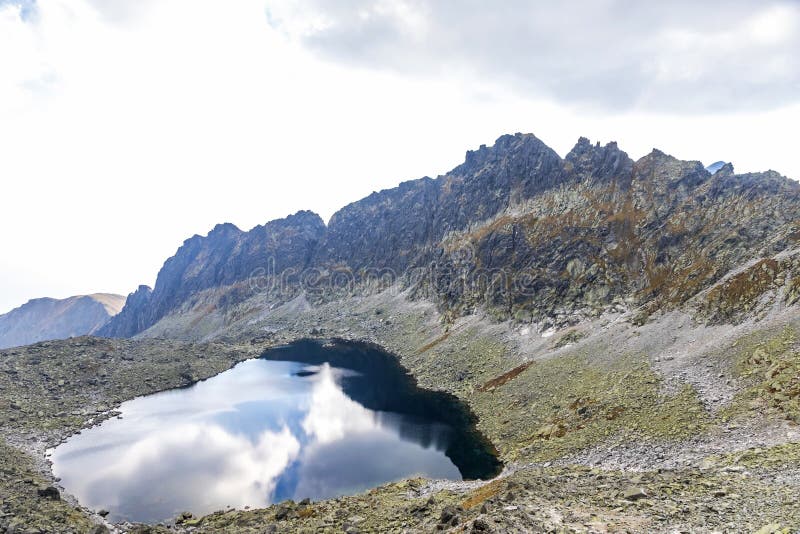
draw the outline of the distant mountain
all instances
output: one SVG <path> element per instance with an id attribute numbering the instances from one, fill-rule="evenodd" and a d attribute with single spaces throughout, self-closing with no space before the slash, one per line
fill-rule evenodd
<path id="1" fill-rule="evenodd" d="M 601 147 L 582 137 L 564 159 L 531 133 L 501 136 L 493 146 L 467 152 L 465 161 L 444 176 L 408 181 L 355 202 L 336 212 L 327 226 L 312 212 L 304 212 L 243 232 L 231 224 L 219 225 L 207 237 L 193 236 L 163 266 L 153 290 L 143 286 L 129 298 L 125 309 L 98 334 L 124 338 L 143 332 L 168 316 L 216 314 L 226 326 L 301 296 L 312 305 L 383 289 L 393 283 L 411 298 L 433 301 L 447 321 L 482 310 L 495 318 L 556 324 L 573 323 L 615 308 L 640 309 L 643 315 L 678 308 L 739 266 L 794 246 L 800 238 L 796 214 L 800 211 L 800 185 L 772 171 L 737 175 L 729 162 L 707 170 L 700 161 L 681 161 L 656 149 L 636 162 L 613 142 Z M 189 320 L 182 328 L 191 330 L 197 324 Z"/>
<path id="2" fill-rule="evenodd" d="M 723 161 L 717 161 L 706 167 L 706 170 L 712 174 L 714 174 L 725 166 L 727 163 Z"/>
<path id="3" fill-rule="evenodd" d="M 98 294 L 75 296 L 64 299 L 42 298 L 34 299 L 0 317 L 0 348 L 20 346 L 53 339 L 61 339 L 95 333 L 123 308 L 126 300 L 124 296 L 112 294 Z"/>

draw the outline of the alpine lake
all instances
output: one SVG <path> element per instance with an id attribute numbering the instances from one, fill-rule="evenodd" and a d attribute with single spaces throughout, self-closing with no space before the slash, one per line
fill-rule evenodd
<path id="1" fill-rule="evenodd" d="M 304 340 L 269 351 L 218 375 L 185 388 L 166 391 L 124 402 L 119 409 L 121 415 L 73 436 L 48 452 L 59 483 L 89 509 L 107 511 L 112 522 L 165 522 L 186 511 L 199 515 L 229 508 L 262 507 L 285 500 L 322 499 L 358 493 L 389 482 L 416 476 L 438 479 L 486 479 L 497 475 L 502 467 L 492 447 L 475 428 L 475 417 L 451 394 L 420 389 L 392 355 L 375 346 L 335 340 Z"/>

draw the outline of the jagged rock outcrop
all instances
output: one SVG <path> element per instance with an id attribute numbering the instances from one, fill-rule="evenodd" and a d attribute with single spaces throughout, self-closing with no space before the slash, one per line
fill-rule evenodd
<path id="1" fill-rule="evenodd" d="M 25 304 L 5 314 L 0 316 L 0 348 L 20 346 L 53 339 L 62 339 L 94 333 L 122 309 L 126 299 L 122 296 L 110 294 L 94 294 L 90 295 L 75 296 L 64 299 L 42 298 L 30 300 Z"/>
<path id="2" fill-rule="evenodd" d="M 591 147 L 582 139 L 564 161 L 572 177 L 562 181 L 562 186 L 533 198 L 523 208 L 507 213 L 470 232 L 451 237 L 439 256 L 435 291 L 443 307 L 456 316 L 485 305 L 499 318 L 563 321 L 616 306 L 629 309 L 640 307 L 645 315 L 656 310 L 677 307 L 748 259 L 775 253 L 791 245 L 800 201 L 800 185 L 772 172 L 738 176 L 721 172 L 711 176 L 699 162 L 683 162 L 656 150 L 634 163 L 613 144 Z"/>
<path id="3" fill-rule="evenodd" d="M 330 267 L 345 265 L 355 273 L 363 269 L 390 269 L 400 275 L 428 248 L 437 244 L 447 233 L 465 230 L 471 225 L 488 219 L 513 205 L 559 184 L 565 177 L 560 157 L 534 135 L 503 135 L 492 148 L 484 147 L 467 153 L 465 162 L 446 175 L 436 179 L 426 178 L 402 183 L 396 188 L 375 193 L 338 211 L 331 218 L 327 234 L 315 258 L 318 265 Z"/>
<path id="4" fill-rule="evenodd" d="M 140 285 L 138 289 L 128 295 L 125 307 L 115 316 L 114 320 L 107 323 L 98 331 L 98 335 L 110 337 L 120 337 L 118 338 L 130 337 L 144 330 L 156 322 L 155 316 L 150 307 L 150 300 L 152 293 L 152 289 L 145 285 Z"/>
<path id="5" fill-rule="evenodd" d="M 433 299 L 448 318 L 483 309 L 500 319 L 563 323 L 612 308 L 639 309 L 643 317 L 659 309 L 678 308 L 742 263 L 773 254 L 797 244 L 800 185 L 773 172 L 737 175 L 730 164 L 721 165 L 712 175 L 700 162 L 682 161 L 656 150 L 635 162 L 613 142 L 602 146 L 582 137 L 564 159 L 531 134 L 502 135 L 493 146 L 466 153 L 466 161 L 444 176 L 409 181 L 350 204 L 333 215 L 327 229 L 319 217 L 306 211 L 243 233 L 232 225 L 219 225 L 206 237 L 191 237 L 162 268 L 152 295 L 132 299 L 128 309 L 101 332 L 106 335 L 131 336 L 213 288 L 227 288 L 214 297 L 212 306 L 226 307 L 251 297 L 257 289 L 243 285 L 260 268 L 267 277 L 289 272 L 280 293 L 262 293 L 261 304 L 275 303 L 304 292 L 312 303 L 342 297 L 378 277 L 382 283 L 368 288 L 379 289 L 394 282 L 409 290 L 412 297 Z M 310 278 L 297 273 L 312 270 Z"/>
<path id="6" fill-rule="evenodd" d="M 314 250 L 325 231 L 325 224 L 318 215 L 308 211 L 302 211 L 283 219 L 272 221 L 244 233 L 232 224 L 219 224 L 205 237 L 196 235 L 186 240 L 173 257 L 167 260 L 159 273 L 153 291 L 143 285 L 129 297 L 129 303 L 118 317 L 100 330 L 99 334 L 112 337 L 129 337 L 151 326 L 162 317 L 182 304 L 191 296 L 203 290 L 220 286 L 230 286 L 253 277 L 262 277 L 270 273 L 301 272 L 309 267 Z"/>

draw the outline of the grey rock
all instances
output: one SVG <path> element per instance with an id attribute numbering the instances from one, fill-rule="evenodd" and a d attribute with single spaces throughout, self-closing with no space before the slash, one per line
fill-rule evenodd
<path id="1" fill-rule="evenodd" d="M 54 500 L 60 500 L 60 493 L 58 489 L 53 486 L 48 486 L 37 489 L 37 493 L 39 497 Z"/>
<path id="2" fill-rule="evenodd" d="M 648 495 L 644 489 L 637 486 L 626 488 L 622 493 L 622 498 L 629 501 L 636 501 L 640 499 L 647 498 Z"/>

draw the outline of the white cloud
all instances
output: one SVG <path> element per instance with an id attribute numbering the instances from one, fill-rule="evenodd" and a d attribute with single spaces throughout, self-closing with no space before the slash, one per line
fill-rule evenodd
<path id="1" fill-rule="evenodd" d="M 744 108 L 721 114 L 675 115 L 664 111 L 586 112 L 571 107 L 572 91 L 585 75 L 577 70 L 573 52 L 598 62 L 591 72 L 628 72 L 625 51 L 640 43 L 599 39 L 605 35 L 565 32 L 559 24 L 609 24 L 600 6 L 578 15 L 541 3 L 542 33 L 531 42 L 523 17 L 503 31 L 514 10 L 464 10 L 442 30 L 441 12 L 412 0 L 364 4 L 358 1 L 319 3 L 248 0 L 227 4 L 206 0 L 172 0 L 137 2 L 86 0 L 38 0 L 35 13 L 24 17 L 18 3 L 0 2 L 0 278 L 0 313 L 32 297 L 104 291 L 127 292 L 154 279 L 159 266 L 186 238 L 227 220 L 245 229 L 303 208 L 315 210 L 327 218 L 334 210 L 365 195 L 408 179 L 445 172 L 461 161 L 464 151 L 516 131 L 534 132 L 563 155 L 580 135 L 618 142 L 636 158 L 656 146 L 685 159 L 732 159 L 740 171 L 773 168 L 794 177 L 800 176 L 791 131 L 800 116 L 800 107 L 775 97 L 772 111 Z M 781 3 L 783 12 L 760 9 L 761 18 L 743 18 L 723 13 L 708 31 L 745 28 L 759 47 L 775 52 L 753 72 L 736 68 L 738 54 L 728 54 L 716 38 L 707 43 L 695 24 L 687 29 L 686 68 L 657 55 L 649 66 L 669 79 L 708 80 L 707 65 L 691 63 L 693 47 L 705 47 L 751 91 L 756 79 L 767 93 L 795 80 L 797 58 L 781 53 L 797 39 L 795 11 Z M 547 70 L 553 93 L 521 91 L 531 64 Z M 664 91 L 646 70 L 636 75 L 646 80 L 629 96 L 651 101 Z M 362 21 L 351 41 L 325 41 L 319 32 L 346 34 L 344 22 L 353 9 Z M 590 91 L 626 93 L 624 84 L 591 84 Z M 665 28 L 681 28 L 679 16 L 672 16 Z M 764 55 L 743 55 L 745 67 Z M 650 44 L 670 36 L 655 31 Z M 437 47 L 423 54 L 434 35 Z M 502 49 L 485 46 L 493 38 Z M 464 32 L 475 42 L 465 47 Z M 641 12 L 643 25 L 653 13 Z M 492 62 L 502 70 L 485 71 Z"/>
<path id="2" fill-rule="evenodd" d="M 543 96 L 593 109 L 618 111 L 634 109 L 671 112 L 726 111 L 746 109 L 770 109 L 797 102 L 800 73 L 796 51 L 800 46 L 800 34 L 796 31 L 800 4 L 789 1 L 752 2 L 745 0 L 694 2 L 630 2 L 626 0 L 581 0 L 567 4 L 508 0 L 492 3 L 464 0 L 373 2 L 369 0 L 277 0 L 272 3 L 272 20 L 292 37 L 322 56 L 372 67 L 393 69 L 406 73 L 446 72 L 466 66 L 478 77 L 500 79 L 525 96 Z M 770 64 L 777 55 L 786 60 L 781 70 Z"/>
<path id="3" fill-rule="evenodd" d="M 309 409 L 302 423 L 303 431 L 318 444 L 324 444 L 340 440 L 346 436 L 351 436 L 361 433 L 377 431 L 381 428 L 373 412 L 368 410 L 345 395 L 333 378 L 333 371 L 327 363 L 322 365 L 315 378 L 315 382 L 312 388 Z"/>
<path id="4" fill-rule="evenodd" d="M 91 507 L 114 507 L 124 515 L 139 507 L 138 514 L 151 513 L 153 520 L 176 514 L 168 507 L 177 505 L 183 509 L 190 505 L 196 513 L 209 513 L 220 507 L 221 503 L 240 508 L 247 506 L 265 506 L 270 503 L 279 478 L 300 453 L 301 445 L 286 426 L 276 432 L 264 431 L 252 441 L 248 437 L 232 433 L 216 424 L 180 424 L 167 428 L 161 428 L 130 442 L 110 442 L 107 436 L 98 448 L 100 453 L 90 448 L 80 454 L 96 455 L 90 470 L 81 462 L 59 464 L 59 475 L 70 481 L 73 490 Z M 148 502 L 148 494 L 153 499 L 152 506 L 165 509 L 143 510 L 142 506 Z M 162 498 L 152 492 L 157 485 Z M 108 501 L 111 496 L 116 497 L 116 502 Z"/>

